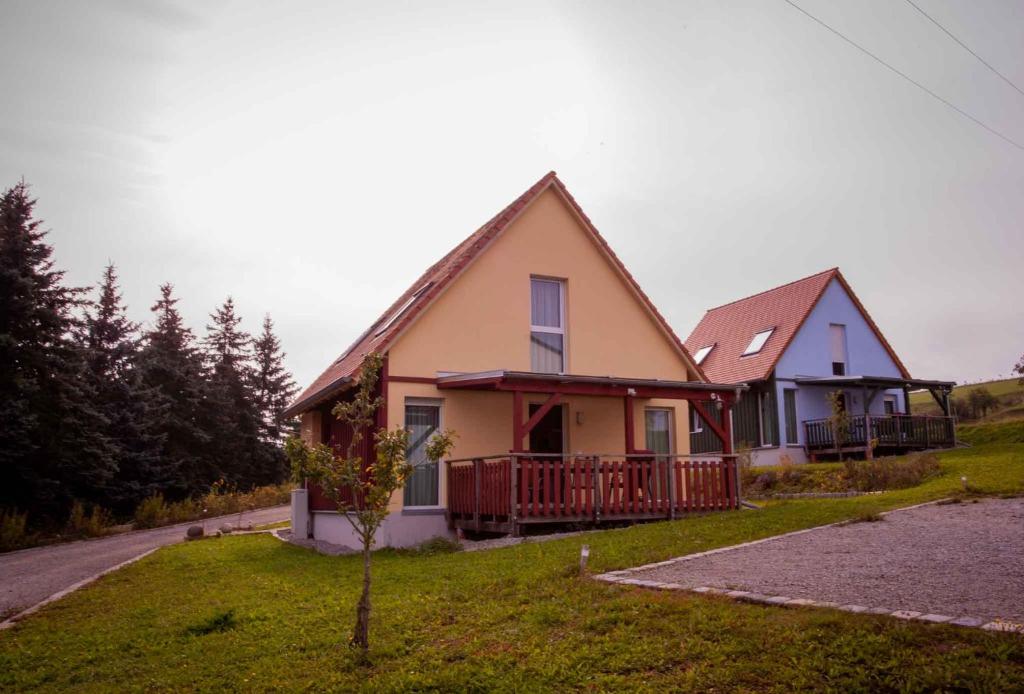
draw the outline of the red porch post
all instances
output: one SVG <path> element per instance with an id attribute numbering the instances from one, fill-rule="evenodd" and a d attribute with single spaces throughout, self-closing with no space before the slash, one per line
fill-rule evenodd
<path id="1" fill-rule="evenodd" d="M 625 441 L 625 454 L 634 454 L 635 448 L 634 403 L 632 395 L 627 395 L 623 397 L 624 409 Z"/>
<path id="2" fill-rule="evenodd" d="M 520 452 L 524 451 L 522 442 L 523 436 L 523 396 L 521 391 L 517 390 L 513 392 L 513 442 L 511 452 Z"/>

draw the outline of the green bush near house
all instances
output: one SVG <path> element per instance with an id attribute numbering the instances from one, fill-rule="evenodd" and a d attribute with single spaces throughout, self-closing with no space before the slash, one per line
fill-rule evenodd
<path id="1" fill-rule="evenodd" d="M 872 496 L 766 502 L 764 510 L 716 513 L 483 552 L 425 553 L 383 550 L 375 555 L 375 640 L 365 667 L 342 645 L 350 624 L 337 613 L 358 597 L 362 566 L 358 556 L 326 557 L 259 534 L 169 547 L 37 613 L 0 637 L 0 691 L 238 690 L 421 691 L 800 691 L 1024 691 L 1024 637 L 811 608 L 789 609 L 740 603 L 721 598 L 610 585 L 577 576 L 581 543 L 589 544 L 591 572 L 623 568 L 832 522 L 871 517 L 885 510 L 951 496 L 961 489 L 961 475 L 984 494 L 1024 494 L 1024 444 L 1003 444 L 939 453 L 940 473 L 915 486 Z M 219 631 L 211 618 L 233 610 L 233 626 Z M 188 635 L 189 626 L 203 627 L 202 637 Z"/>
<path id="2" fill-rule="evenodd" d="M 787 465 L 741 469 L 743 496 L 752 497 L 770 496 L 776 494 L 811 493 L 829 493 L 853 491 L 867 492 L 900 489 L 918 485 L 940 472 L 941 468 L 938 457 L 932 453 L 918 453 L 900 457 L 887 457 L 868 460 L 851 460 L 839 463 Z"/>

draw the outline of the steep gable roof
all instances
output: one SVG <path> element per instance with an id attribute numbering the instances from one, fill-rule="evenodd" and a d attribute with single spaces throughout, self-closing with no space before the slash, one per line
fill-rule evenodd
<path id="1" fill-rule="evenodd" d="M 542 193 L 550 188 L 559 193 L 576 215 L 584 228 L 629 286 L 668 339 L 672 342 L 688 366 L 702 380 L 706 380 L 702 371 L 686 350 L 685 346 L 591 222 L 554 171 L 551 171 L 427 270 L 351 345 L 312 383 L 307 387 L 284 413 L 285 418 L 294 416 L 318 404 L 343 388 L 354 379 L 366 355 L 372 352 L 385 352 L 397 338 L 470 263 Z"/>
<path id="2" fill-rule="evenodd" d="M 700 364 L 704 371 L 715 383 L 740 383 L 767 379 L 779 360 L 834 278 L 840 283 L 905 378 L 910 378 L 909 373 L 838 269 L 832 269 L 708 310 L 686 341 L 686 347 L 692 353 L 709 346 L 714 346 Z M 774 329 L 759 353 L 742 356 L 755 333 Z"/>

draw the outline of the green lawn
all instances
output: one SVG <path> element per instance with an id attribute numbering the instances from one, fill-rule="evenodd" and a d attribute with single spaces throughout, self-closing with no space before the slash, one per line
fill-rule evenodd
<path id="1" fill-rule="evenodd" d="M 345 645 L 358 588 L 359 560 L 350 557 L 328 558 L 257 535 L 224 538 L 169 547 L 60 601 L 0 635 L 0 690 L 272 690 L 321 689 L 505 691 L 621 690 L 768 691 L 827 689 L 838 691 L 1024 690 L 1024 637 L 807 608 L 789 609 L 737 603 L 725 599 L 609 585 L 574 576 L 581 542 L 590 544 L 592 571 L 611 570 L 956 494 L 964 474 L 973 488 L 992 494 L 1024 494 L 1024 444 L 1002 444 L 943 453 L 943 474 L 918 487 L 871 497 L 776 502 L 759 511 L 717 514 L 487 552 L 432 555 L 385 551 L 375 554 L 376 591 L 370 667 L 358 665 Z M 193 633 L 225 610 L 234 610 L 235 625 L 200 636 Z"/>

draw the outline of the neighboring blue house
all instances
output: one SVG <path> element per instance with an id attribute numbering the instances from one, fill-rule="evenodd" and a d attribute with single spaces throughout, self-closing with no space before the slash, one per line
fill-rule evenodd
<path id="1" fill-rule="evenodd" d="M 733 429 L 736 446 L 752 448 L 754 464 L 777 464 L 786 456 L 795 463 L 838 453 L 829 393 L 835 393 L 848 415 L 848 434 L 839 433 L 841 452 L 869 455 L 954 445 L 955 436 L 947 402 L 952 382 L 919 380 L 912 377 L 837 268 L 826 271 L 708 311 L 685 343 L 711 382 L 748 385 L 749 389 L 733 410 Z M 910 389 L 928 389 L 943 408 L 943 417 L 911 416 L 908 406 Z M 691 423 L 691 452 L 709 452 L 719 447 L 712 435 L 696 418 Z"/>

